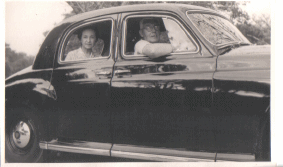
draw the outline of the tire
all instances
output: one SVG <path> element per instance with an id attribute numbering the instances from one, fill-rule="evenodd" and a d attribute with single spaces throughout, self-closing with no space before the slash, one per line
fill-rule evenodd
<path id="1" fill-rule="evenodd" d="M 43 150 L 39 146 L 39 136 L 41 125 L 39 120 L 32 114 L 23 110 L 20 112 L 12 112 L 10 113 L 6 112 L 5 135 L 5 160 L 8 162 L 39 162 L 43 161 Z"/>

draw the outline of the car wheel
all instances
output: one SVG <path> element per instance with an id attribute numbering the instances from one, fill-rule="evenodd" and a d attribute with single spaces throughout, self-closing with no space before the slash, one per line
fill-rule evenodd
<path id="1" fill-rule="evenodd" d="M 43 151 L 39 146 L 39 131 L 41 126 L 38 120 L 30 113 L 26 113 L 22 112 L 24 113 L 16 113 L 10 114 L 7 116 L 6 114 L 5 143 L 5 158 L 7 162 L 39 162 L 43 160 Z"/>

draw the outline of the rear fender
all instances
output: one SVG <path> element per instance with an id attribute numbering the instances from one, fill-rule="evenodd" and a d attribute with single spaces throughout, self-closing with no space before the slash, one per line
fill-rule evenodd
<path id="1" fill-rule="evenodd" d="M 24 79 L 22 80 L 18 80 L 12 83 L 6 84 L 5 91 L 6 91 L 5 98 L 5 113 L 6 121 L 9 119 L 13 119 L 15 115 L 23 113 L 31 114 L 37 117 L 39 122 L 43 125 L 43 131 L 45 132 L 43 136 L 41 136 L 41 140 L 48 141 L 53 136 L 48 132 L 53 131 L 49 129 L 54 129 L 55 124 L 49 124 L 50 117 L 55 114 L 51 112 L 54 110 L 52 108 L 54 103 L 57 98 L 56 93 L 54 88 L 49 81 L 41 79 Z"/>
<path id="2" fill-rule="evenodd" d="M 10 83 L 5 86 L 5 102 L 6 106 L 11 104 L 14 105 L 18 104 L 29 105 L 44 105 L 46 101 L 47 100 L 51 100 L 53 101 L 57 99 L 56 92 L 54 88 L 49 81 L 41 79 L 37 79 L 29 78 L 30 79 L 26 79 L 18 80 L 14 82 Z"/>

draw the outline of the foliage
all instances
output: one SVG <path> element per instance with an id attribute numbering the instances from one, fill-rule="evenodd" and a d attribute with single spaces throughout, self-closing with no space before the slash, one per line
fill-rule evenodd
<path id="1" fill-rule="evenodd" d="M 164 3 L 161 1 L 68 1 L 67 3 L 73 8 L 73 12 L 76 14 L 82 13 L 94 10 L 106 8 L 118 6 L 130 5 L 139 4 L 156 3 Z"/>
<path id="2" fill-rule="evenodd" d="M 270 44 L 270 36 L 271 32 L 270 21 L 270 16 L 264 14 L 261 18 L 250 17 L 247 12 L 243 11 L 240 6 L 241 5 L 245 6 L 250 1 L 71 1 L 67 2 L 74 10 L 69 14 L 65 14 L 65 19 L 76 14 L 82 13 L 90 11 L 99 9 L 112 7 L 116 6 L 131 5 L 138 4 L 161 3 L 165 3 L 186 4 L 200 6 L 216 10 L 224 14 L 229 16 L 231 21 L 236 25 L 243 34 L 245 36 L 249 39 L 252 43 L 260 45 L 265 44 Z"/>
<path id="3" fill-rule="evenodd" d="M 16 52 L 10 48 L 9 44 L 5 43 L 5 78 L 6 78 L 14 73 L 31 65 L 32 65 L 34 59 L 35 58 L 31 56 L 27 56 L 26 53 L 21 52 L 19 53 Z"/>
<path id="4" fill-rule="evenodd" d="M 264 27 L 262 27 L 258 25 L 254 25 L 250 23 L 246 23 L 244 24 L 238 24 L 236 25 L 239 30 L 248 38 L 250 42 L 255 44 L 262 45 L 270 44 L 271 40 L 270 35 L 271 37 L 271 33 L 270 28 Z"/>

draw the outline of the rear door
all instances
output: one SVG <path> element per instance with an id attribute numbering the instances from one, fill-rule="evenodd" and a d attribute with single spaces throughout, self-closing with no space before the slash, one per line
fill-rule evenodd
<path id="1" fill-rule="evenodd" d="M 212 83 L 212 77 L 215 70 L 216 60 L 194 36 L 187 27 L 187 23 L 170 13 L 164 13 L 152 12 L 151 15 L 144 13 L 132 13 L 122 14 L 121 37 L 119 40 L 121 43 L 116 56 L 117 60 L 114 67 L 114 74 L 111 86 L 111 94 L 113 101 L 113 105 L 116 109 L 113 113 L 113 139 L 115 144 L 128 144 L 141 146 L 158 147 L 164 147 L 172 149 L 185 148 L 188 150 L 204 150 L 213 152 L 215 148 L 214 126 L 211 117 L 210 108 L 212 100 L 212 95 L 211 91 Z M 134 45 L 140 39 L 139 32 L 139 21 L 145 17 L 156 17 L 162 23 L 161 30 L 165 36 L 162 36 L 164 42 L 171 42 L 172 45 L 183 43 L 177 52 L 168 57 L 152 60 L 145 56 L 134 55 Z"/>
<path id="2" fill-rule="evenodd" d="M 111 142 L 111 134 L 110 130 L 111 120 L 110 121 L 111 115 L 109 110 L 110 96 L 110 84 L 114 62 L 113 57 L 114 52 L 113 45 L 115 41 L 115 28 L 117 15 L 110 15 L 93 19 L 79 23 L 70 28 L 66 33 L 61 44 L 61 48 L 60 55 L 57 59 L 52 79 L 52 83 L 55 88 L 58 97 L 57 102 L 54 107 L 55 111 L 54 110 L 55 119 L 58 119 L 57 130 L 57 136 L 61 139 L 83 140 L 101 142 Z M 69 61 L 65 60 L 66 55 L 71 51 L 80 47 L 80 45 L 76 32 L 86 26 L 91 26 L 97 29 L 97 36 L 103 44 L 100 43 L 97 48 L 102 47 L 102 55 L 94 58 Z"/>

